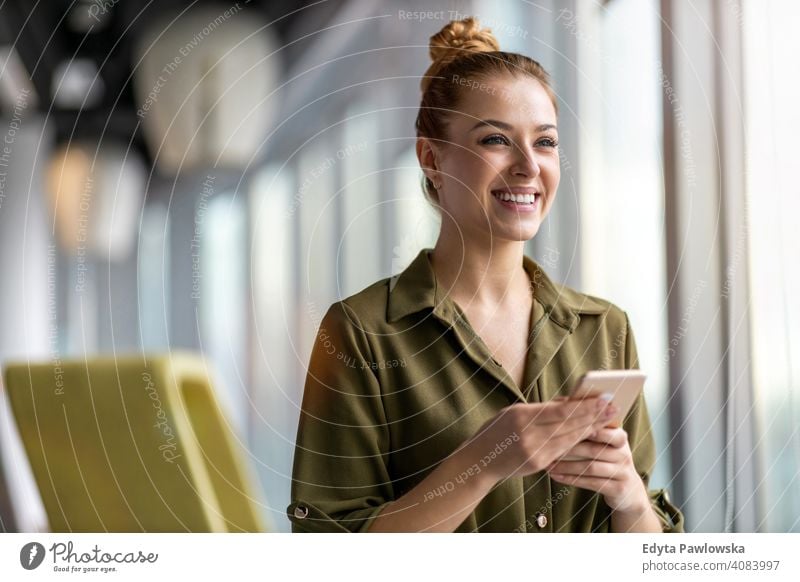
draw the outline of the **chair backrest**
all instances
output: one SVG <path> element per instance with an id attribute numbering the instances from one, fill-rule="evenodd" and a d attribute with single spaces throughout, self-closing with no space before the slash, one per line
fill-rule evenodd
<path id="1" fill-rule="evenodd" d="M 188 353 L 171 353 L 167 355 L 105 358 L 41 363 L 10 363 L 6 368 L 6 387 L 13 412 L 47 512 L 52 532 L 211 532 L 266 531 L 259 499 L 241 446 L 219 405 L 209 380 L 209 369 L 203 359 Z"/>

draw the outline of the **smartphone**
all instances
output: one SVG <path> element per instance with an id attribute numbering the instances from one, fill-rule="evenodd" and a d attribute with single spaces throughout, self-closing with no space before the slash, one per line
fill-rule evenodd
<path id="1" fill-rule="evenodd" d="M 580 378 L 569 394 L 570 398 L 583 398 L 601 395 L 605 393 L 611 395 L 613 404 L 617 407 L 618 411 L 614 418 L 609 421 L 608 427 L 617 427 L 621 426 L 627 414 L 643 390 L 646 374 L 638 370 L 602 370 L 587 372 Z"/>
<path id="2" fill-rule="evenodd" d="M 583 398 L 597 396 L 605 393 L 612 395 L 612 401 L 619 410 L 606 426 L 611 427 L 619 427 L 632 406 L 643 389 L 646 374 L 638 370 L 604 370 L 602 371 L 590 371 L 581 376 L 569 394 L 569 398 Z M 560 460 L 584 460 L 580 457 L 567 455 Z"/>

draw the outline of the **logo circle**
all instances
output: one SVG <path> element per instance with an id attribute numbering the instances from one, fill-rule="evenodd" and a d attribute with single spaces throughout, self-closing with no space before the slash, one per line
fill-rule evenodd
<path id="1" fill-rule="evenodd" d="M 23 568 L 27 570 L 32 570 L 38 567 L 43 561 L 45 557 L 45 549 L 43 545 L 37 542 L 29 542 L 23 546 L 20 552 L 20 562 Z"/>

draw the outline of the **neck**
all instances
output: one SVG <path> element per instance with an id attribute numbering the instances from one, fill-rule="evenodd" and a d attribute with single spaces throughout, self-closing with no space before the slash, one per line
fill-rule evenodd
<path id="1" fill-rule="evenodd" d="M 498 305 L 509 304 L 520 297 L 519 291 L 524 291 L 529 285 L 529 278 L 523 266 L 524 241 L 498 241 L 494 240 L 489 243 L 474 242 L 476 237 L 464 236 L 464 233 L 449 236 L 443 229 L 431 256 L 431 263 L 437 279 L 444 292 L 454 298 L 464 300 L 474 305 Z"/>

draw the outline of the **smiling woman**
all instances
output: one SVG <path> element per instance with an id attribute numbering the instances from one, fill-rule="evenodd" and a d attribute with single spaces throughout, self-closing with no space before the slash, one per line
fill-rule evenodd
<path id="1" fill-rule="evenodd" d="M 587 370 L 638 368 L 635 340 L 625 312 L 608 302 L 553 283 L 538 264 L 524 255 L 524 244 L 537 233 L 554 202 L 560 178 L 556 99 L 547 74 L 534 59 L 501 51 L 492 33 L 469 18 L 451 22 L 430 39 L 431 65 L 422 80 L 422 99 L 417 122 L 417 155 L 425 176 L 423 188 L 443 217 L 436 248 L 423 250 L 407 269 L 331 306 L 322 322 L 309 365 L 297 438 L 289 515 L 295 531 L 461 531 L 528 532 L 683 531 L 683 517 L 662 491 L 647 490 L 656 451 L 645 402 L 641 395 L 619 429 L 607 426 L 617 411 L 605 398 L 567 399 L 572 384 Z"/>

